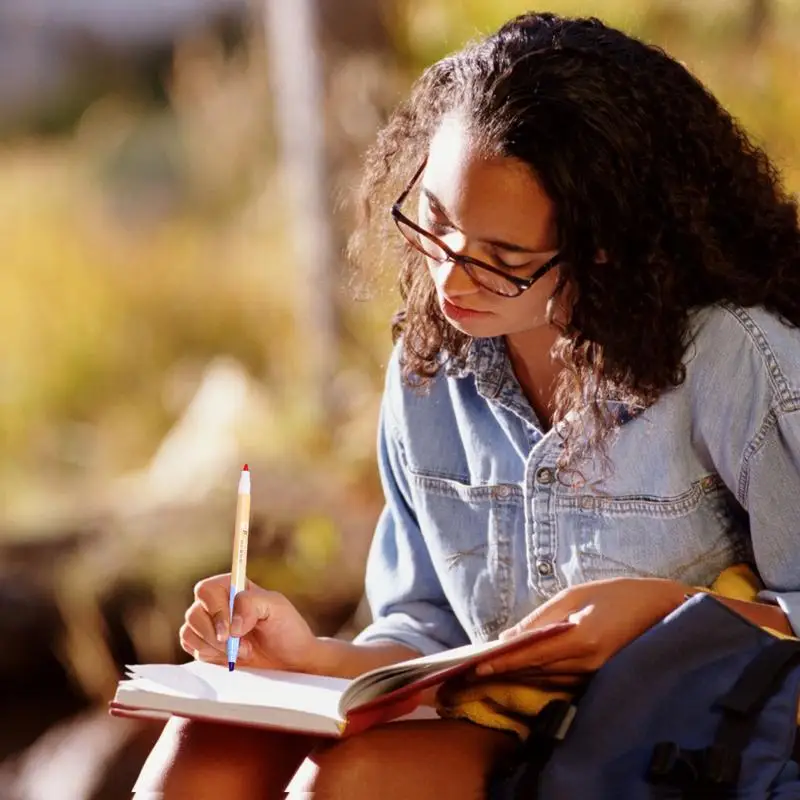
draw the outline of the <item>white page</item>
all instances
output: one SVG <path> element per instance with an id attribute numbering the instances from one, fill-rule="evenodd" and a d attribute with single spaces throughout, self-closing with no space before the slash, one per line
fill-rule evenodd
<path id="1" fill-rule="evenodd" d="M 133 679 L 131 689 L 138 686 L 145 691 L 235 705 L 252 706 L 301 711 L 334 719 L 339 718 L 338 709 L 339 698 L 350 682 L 342 679 L 276 671 L 240 669 L 229 672 L 227 667 L 196 661 L 181 665 L 138 665 L 127 668 Z M 126 684 L 122 683 L 119 690 L 126 692 Z"/>

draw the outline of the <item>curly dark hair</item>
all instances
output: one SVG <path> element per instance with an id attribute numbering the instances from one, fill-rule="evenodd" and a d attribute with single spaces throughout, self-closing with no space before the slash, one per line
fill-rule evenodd
<path id="1" fill-rule="evenodd" d="M 442 358 L 463 359 L 471 339 L 448 324 L 437 305 L 434 286 L 420 254 L 390 230 L 389 205 L 426 155 L 430 139 L 445 114 L 458 111 L 490 152 L 526 161 L 553 202 L 564 260 L 554 296 L 570 287 L 571 314 L 555 348 L 565 367 L 556 386 L 554 415 L 558 422 L 572 409 L 589 412 L 569 417 L 561 466 L 574 465 L 579 456 L 601 451 L 615 420 L 608 410 L 609 399 L 646 407 L 685 378 L 683 358 L 688 342 L 691 309 L 726 300 L 745 307 L 759 305 L 779 315 L 787 324 L 800 325 L 800 235 L 796 203 L 783 188 L 776 167 L 702 84 L 668 54 L 591 18 L 575 19 L 531 12 L 511 20 L 494 33 L 435 63 L 417 80 L 409 100 L 396 110 L 368 155 L 360 195 L 361 222 L 351 241 L 351 253 L 375 258 L 373 235 L 399 244 L 402 308 L 395 333 L 402 332 L 402 371 L 407 382 L 425 386 L 442 366 Z M 607 259 L 596 263 L 601 250 Z"/>

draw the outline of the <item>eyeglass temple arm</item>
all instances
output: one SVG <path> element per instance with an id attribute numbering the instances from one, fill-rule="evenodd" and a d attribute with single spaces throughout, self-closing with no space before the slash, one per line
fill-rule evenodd
<path id="1" fill-rule="evenodd" d="M 427 163 L 427 157 L 419 167 L 405 189 L 397 200 L 393 205 L 393 208 L 399 208 L 409 195 L 413 187 L 420 177 Z"/>

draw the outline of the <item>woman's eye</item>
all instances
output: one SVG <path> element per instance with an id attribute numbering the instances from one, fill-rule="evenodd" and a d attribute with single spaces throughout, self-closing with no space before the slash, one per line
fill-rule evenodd
<path id="1" fill-rule="evenodd" d="M 494 254 L 493 259 L 499 268 L 509 270 L 517 270 L 526 267 L 530 263 L 530 259 L 517 263 L 512 263 L 507 261 Z"/>
<path id="2" fill-rule="evenodd" d="M 438 235 L 442 235 L 453 229 L 451 227 L 451 226 L 439 221 L 430 218 L 427 222 L 427 228 L 433 233 Z"/>

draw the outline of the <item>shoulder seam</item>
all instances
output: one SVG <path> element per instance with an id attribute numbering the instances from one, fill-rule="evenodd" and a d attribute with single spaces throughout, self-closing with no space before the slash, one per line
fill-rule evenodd
<path id="1" fill-rule="evenodd" d="M 789 414 L 800 412 L 800 401 L 794 407 L 778 411 L 771 409 L 767 412 L 763 424 L 757 433 L 748 444 L 744 451 L 742 458 L 742 463 L 737 488 L 738 500 L 747 509 L 747 493 L 749 489 L 750 471 L 750 462 L 758 455 L 770 434 L 776 428 L 780 418 Z"/>
<path id="2" fill-rule="evenodd" d="M 780 411 L 792 411 L 800 408 L 800 392 L 793 391 L 781 369 L 765 333 L 745 309 L 728 303 L 724 303 L 719 306 L 738 322 L 750 338 L 763 360 L 773 392 Z"/>
<path id="3" fill-rule="evenodd" d="M 766 413 L 764 421 L 756 434 L 748 443 L 743 452 L 737 488 L 738 499 L 744 508 L 748 507 L 747 499 L 750 477 L 750 462 L 757 454 L 765 442 L 769 433 L 773 430 L 777 422 L 777 416 L 774 410 L 770 409 Z"/>

